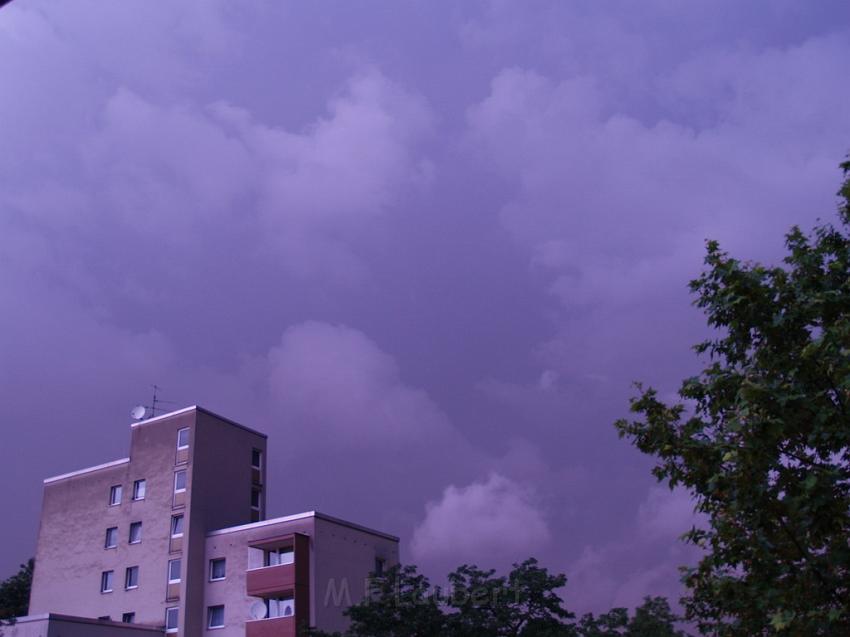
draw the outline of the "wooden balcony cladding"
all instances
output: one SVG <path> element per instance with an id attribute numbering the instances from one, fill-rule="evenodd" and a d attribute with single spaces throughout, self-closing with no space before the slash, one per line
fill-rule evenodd
<path id="1" fill-rule="evenodd" d="M 246 637 L 296 637 L 296 621 L 295 617 L 282 617 L 267 619 L 246 621 Z"/>
<path id="2" fill-rule="evenodd" d="M 247 571 L 247 595 L 255 597 L 268 597 L 280 593 L 294 593 L 296 581 L 296 571 L 295 564 L 283 564 L 279 565 L 254 569 Z"/>

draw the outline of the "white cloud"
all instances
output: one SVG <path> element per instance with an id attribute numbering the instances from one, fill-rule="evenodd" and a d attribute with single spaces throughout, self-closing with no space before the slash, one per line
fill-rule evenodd
<path id="1" fill-rule="evenodd" d="M 383 446 L 441 441 L 455 434 L 448 419 L 425 392 L 408 386 L 401 380 L 396 362 L 361 332 L 349 327 L 316 322 L 308 322 L 286 329 L 280 344 L 269 352 L 270 373 L 269 384 L 272 399 L 285 417 L 329 438 L 331 444 L 379 444 Z"/>
<path id="2" fill-rule="evenodd" d="M 464 487 L 450 486 L 446 488 L 440 500 L 427 504 L 425 517 L 414 532 L 411 545 L 413 555 L 417 560 L 451 558 L 462 561 L 485 560 L 489 563 L 523 559 L 530 556 L 550 540 L 550 531 L 543 514 L 536 504 L 533 491 L 497 473 L 492 473 L 486 481 L 473 483 Z"/>

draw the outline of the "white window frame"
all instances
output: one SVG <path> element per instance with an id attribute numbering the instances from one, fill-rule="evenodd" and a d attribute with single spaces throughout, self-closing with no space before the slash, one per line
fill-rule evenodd
<path id="1" fill-rule="evenodd" d="M 226 558 L 214 558 L 210 560 L 209 571 L 209 581 L 212 582 L 217 581 L 221 581 L 226 579 L 226 573 L 227 567 L 226 562 Z M 219 562 L 223 562 L 225 574 L 220 577 L 214 577 L 214 565 Z"/>
<path id="2" fill-rule="evenodd" d="M 177 431 L 177 449 L 180 450 L 189 449 L 189 434 L 190 428 L 186 427 L 187 428 L 182 428 Z M 182 445 L 180 444 L 180 440 L 182 432 L 186 432 L 186 443 Z"/>
<path id="3" fill-rule="evenodd" d="M 253 486 L 251 496 L 251 509 L 259 513 L 261 512 L 262 502 L 262 490 Z M 255 492 L 257 495 L 257 505 L 253 505 L 253 499 Z"/>
<path id="4" fill-rule="evenodd" d="M 255 469 L 260 470 L 262 469 L 262 465 L 263 453 L 261 449 L 252 448 L 252 456 L 251 460 L 252 462 L 251 466 Z M 258 455 L 259 459 L 259 464 L 253 464 L 253 458 L 255 451 Z"/>
<path id="5" fill-rule="evenodd" d="M 168 584 L 175 584 L 181 582 L 182 558 L 176 558 L 168 561 L 167 577 Z M 178 572 L 176 579 L 172 579 L 172 563 L 178 563 L 179 565 L 177 570 Z"/>
<path id="6" fill-rule="evenodd" d="M 124 586 L 125 590 L 133 590 L 138 588 L 139 584 L 140 570 L 138 565 L 134 566 L 130 566 L 125 569 L 125 584 Z M 135 575 L 136 583 L 131 585 L 130 583 L 131 575 L 134 571 Z"/>
<path id="7" fill-rule="evenodd" d="M 165 613 L 165 619 L 166 633 L 174 633 L 178 632 L 179 628 L 179 607 L 167 607 Z M 174 626 L 169 627 L 169 617 L 173 612 L 174 618 Z"/>
<path id="8" fill-rule="evenodd" d="M 182 528 L 185 523 L 185 520 L 183 514 L 178 514 L 176 515 L 172 515 L 171 529 L 170 533 L 172 538 L 184 537 L 183 536 L 184 533 Z M 176 522 L 177 518 L 181 520 L 181 531 L 178 533 L 175 532 Z"/>
<path id="9" fill-rule="evenodd" d="M 132 545 L 141 543 L 142 539 L 142 521 L 137 521 L 131 523 L 129 527 L 128 544 Z M 135 541 L 133 538 L 133 532 L 134 528 L 138 528 L 138 537 Z"/>
<path id="10" fill-rule="evenodd" d="M 134 481 L 133 488 L 132 500 L 137 501 L 144 500 L 146 495 L 146 479 L 140 479 Z"/>
<path id="11" fill-rule="evenodd" d="M 135 612 L 126 612 L 122 614 L 122 623 L 126 623 L 131 624 L 135 623 Z"/>
<path id="12" fill-rule="evenodd" d="M 104 549 L 113 549 L 117 548 L 118 544 L 118 526 L 114 527 L 107 527 L 104 544 Z M 110 536 L 110 531 L 114 531 L 114 543 L 110 544 L 109 542 Z"/>
<path id="13" fill-rule="evenodd" d="M 266 551 L 264 557 L 265 566 L 276 566 L 281 565 L 294 564 L 295 559 L 294 552 L 294 547 L 282 547 L 280 548 Z M 292 556 L 286 561 L 281 561 L 281 555 L 288 554 Z M 273 554 L 276 558 L 272 559 Z"/>
<path id="14" fill-rule="evenodd" d="M 182 493 L 186 491 L 186 486 L 188 483 L 188 477 L 187 470 L 183 469 L 174 472 L 174 493 Z M 177 484 L 179 474 L 184 476 L 184 486 L 178 489 Z"/>
<path id="15" fill-rule="evenodd" d="M 287 597 L 285 598 L 270 598 L 266 599 L 266 608 L 267 612 L 266 614 L 267 618 L 290 617 L 295 617 L 295 602 L 294 597 Z M 291 614 L 285 614 L 279 611 L 286 606 L 290 606 L 292 610 Z M 279 614 L 272 614 L 272 606 L 273 602 L 277 606 Z"/>
<path id="16" fill-rule="evenodd" d="M 207 623 L 207 628 L 211 630 L 216 629 L 225 628 L 225 605 L 214 605 L 207 608 L 208 612 Z M 213 612 L 219 609 L 221 610 L 221 623 L 217 624 L 213 624 Z"/>
<path id="17" fill-rule="evenodd" d="M 113 485 L 110 487 L 109 502 L 109 506 L 115 506 L 120 505 L 123 495 L 123 485 Z"/>
<path id="18" fill-rule="evenodd" d="M 101 594 L 113 593 L 114 581 L 114 572 L 115 571 L 111 570 L 101 572 L 101 581 L 100 590 Z"/>

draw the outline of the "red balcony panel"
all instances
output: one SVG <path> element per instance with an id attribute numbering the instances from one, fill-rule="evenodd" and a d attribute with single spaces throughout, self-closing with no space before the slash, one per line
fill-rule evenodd
<path id="1" fill-rule="evenodd" d="M 246 621 L 246 637 L 296 637 L 296 621 L 294 617 L 281 617 L 267 619 Z"/>
<path id="2" fill-rule="evenodd" d="M 248 570 L 246 587 L 248 595 L 254 597 L 265 597 L 279 593 L 294 592 L 296 576 L 295 564 L 278 565 Z"/>

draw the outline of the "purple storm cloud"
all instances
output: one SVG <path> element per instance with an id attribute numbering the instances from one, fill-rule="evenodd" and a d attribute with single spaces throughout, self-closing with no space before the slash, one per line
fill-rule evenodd
<path id="1" fill-rule="evenodd" d="M 578 612 L 635 604 L 645 595 L 680 595 L 677 566 L 695 558 L 676 538 L 695 521 L 688 494 L 656 485 L 649 460 L 617 437 L 611 423 L 627 413 L 631 381 L 644 379 L 669 396 L 700 363 L 688 348 L 705 334 L 701 315 L 691 306 L 686 284 L 701 268 L 705 238 L 715 238 L 740 257 L 777 261 L 786 229 L 833 217 L 840 162 L 850 148 L 850 81 L 850 5 L 839 0 L 819 2 L 474 2 L 121 2 L 16 0 L 0 10 L 0 474 L 3 523 L 0 578 L 34 553 L 42 478 L 121 457 L 127 452 L 129 407 L 148 400 L 151 382 L 179 406 L 198 403 L 270 434 L 271 515 L 316 509 L 400 534 L 404 559 L 436 577 L 464 561 L 501 568 L 530 556 L 569 576 L 567 606 Z"/>

